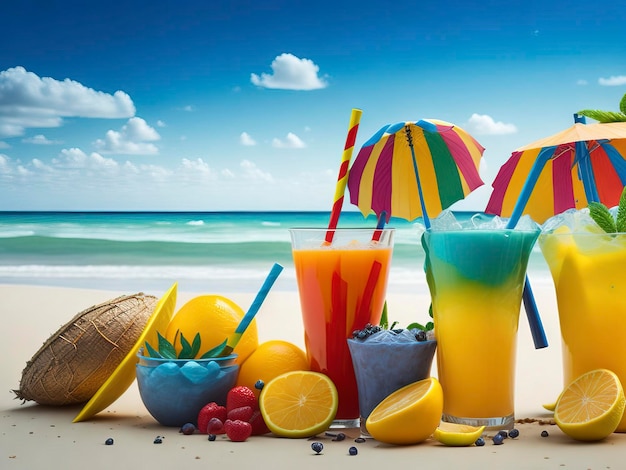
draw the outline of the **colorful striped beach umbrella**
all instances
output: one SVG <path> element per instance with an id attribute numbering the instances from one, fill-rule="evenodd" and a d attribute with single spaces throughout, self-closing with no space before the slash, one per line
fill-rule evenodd
<path id="1" fill-rule="evenodd" d="M 349 171 L 348 182 L 351 203 L 357 206 L 365 216 L 373 212 L 380 218 L 400 217 L 411 221 L 422 216 L 426 227 L 430 227 L 429 216 L 435 216 L 454 203 L 464 198 L 483 183 L 478 171 L 484 148 L 468 133 L 456 125 L 441 120 L 429 119 L 415 122 L 402 122 L 385 126 L 372 136 L 362 147 Z"/>
<path id="2" fill-rule="evenodd" d="M 617 205 L 623 188 L 626 184 L 626 122 L 587 124 L 576 122 L 573 126 L 561 132 L 517 149 L 500 169 L 493 183 L 493 192 L 484 211 L 510 218 L 513 225 L 524 214 L 528 214 L 535 222 L 542 223 L 550 217 L 572 208 L 580 209 L 588 206 L 590 201 L 601 202 L 609 207 Z"/>

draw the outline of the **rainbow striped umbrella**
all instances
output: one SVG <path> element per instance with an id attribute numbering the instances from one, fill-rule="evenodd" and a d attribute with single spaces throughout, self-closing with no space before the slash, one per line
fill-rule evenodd
<path id="1" fill-rule="evenodd" d="M 587 124 L 576 122 L 573 126 L 559 133 L 517 149 L 500 169 L 493 183 L 493 192 L 484 211 L 510 218 L 511 224 L 515 224 L 522 214 L 527 214 L 538 223 L 542 223 L 547 219 L 568 209 L 587 207 L 590 201 L 601 202 L 609 207 L 617 205 L 623 188 L 626 184 L 626 122 Z"/>
<path id="2" fill-rule="evenodd" d="M 464 198 L 472 191 L 483 184 L 478 170 L 484 149 L 471 135 L 456 125 L 441 120 L 429 119 L 415 122 L 402 122 L 385 126 L 372 136 L 362 147 L 349 171 L 348 182 L 351 203 L 357 206 L 365 216 L 373 212 L 387 222 L 392 216 L 406 219 L 410 221 L 422 216 L 426 227 L 430 227 L 429 214 L 436 215 L 454 203 Z"/>

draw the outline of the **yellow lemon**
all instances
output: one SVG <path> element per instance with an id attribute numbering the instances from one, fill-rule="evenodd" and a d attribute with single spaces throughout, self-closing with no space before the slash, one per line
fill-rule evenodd
<path id="1" fill-rule="evenodd" d="M 410 384 L 394 392 L 382 401 L 371 413 L 366 421 L 366 428 L 373 438 L 384 443 L 397 444 L 414 444 L 423 441 L 432 435 L 440 423 L 443 407 L 443 392 L 440 384 L 436 378 L 432 377 Z"/>
<path id="2" fill-rule="evenodd" d="M 548 410 L 549 411 L 554 411 L 556 407 L 556 402 L 551 402 L 553 403 L 547 403 L 542 405 L 544 409 Z"/>
<path id="3" fill-rule="evenodd" d="M 605 438 L 615 431 L 623 415 L 626 402 L 622 386 L 616 374 L 606 369 L 598 369 L 583 374 L 566 387 L 557 402 L 554 417 L 557 424 L 564 433 L 575 439 L 583 441 L 597 441 Z"/>
<path id="4" fill-rule="evenodd" d="M 164 336 L 169 341 L 173 343 L 177 333 L 182 334 L 191 343 L 197 333 L 200 333 L 201 341 L 201 349 L 196 357 L 200 357 L 206 352 L 224 342 L 235 330 L 245 313 L 236 303 L 225 297 L 217 295 L 203 295 L 191 299 L 179 309 L 168 326 Z M 238 356 L 237 363 L 242 364 L 258 345 L 258 336 L 256 320 L 253 320 L 242 336 L 234 351 Z M 181 351 L 180 335 L 176 340 L 175 345 L 177 353 Z"/>
<path id="5" fill-rule="evenodd" d="M 252 354 L 241 364 L 238 376 L 237 385 L 243 385 L 248 387 L 253 390 L 258 397 L 261 391 L 255 388 L 256 381 L 260 380 L 267 383 L 276 377 L 284 373 L 293 371 L 306 370 L 310 369 L 305 352 L 297 346 L 289 342 L 280 340 L 271 340 L 260 344 Z"/>
<path id="6" fill-rule="evenodd" d="M 325 375 L 317 372 L 307 371 L 293 371 L 282 374 L 265 384 L 260 394 L 259 405 L 262 415 L 268 428 L 277 436 L 295 438 L 310 437 L 325 431 L 330 426 L 337 412 L 338 396 L 334 383 Z"/>
<path id="7" fill-rule="evenodd" d="M 442 422 L 433 433 L 433 438 L 445 445 L 450 446 L 469 446 L 475 443 L 478 438 L 482 435 L 485 429 L 485 426 L 478 427 L 452 423 Z"/>

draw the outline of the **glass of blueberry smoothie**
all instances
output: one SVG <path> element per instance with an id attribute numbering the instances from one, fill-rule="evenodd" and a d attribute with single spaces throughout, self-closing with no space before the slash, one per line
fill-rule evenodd
<path id="1" fill-rule="evenodd" d="M 427 332 L 419 329 L 399 329 L 387 330 L 378 326 L 366 325 L 365 329 L 355 331 L 352 338 L 347 340 L 351 355 L 358 388 L 358 397 L 361 420 L 361 434 L 365 437 L 369 436 L 365 426 L 366 419 L 374 408 L 385 398 L 395 391 L 406 385 L 429 377 L 433 359 L 437 344 L 432 331 Z"/>

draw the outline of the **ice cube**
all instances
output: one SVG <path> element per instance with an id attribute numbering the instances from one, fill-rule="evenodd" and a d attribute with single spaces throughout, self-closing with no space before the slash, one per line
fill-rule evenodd
<path id="1" fill-rule="evenodd" d="M 199 383 L 206 379 L 209 373 L 207 369 L 201 365 L 194 361 L 189 361 L 180 368 L 180 372 L 191 382 L 195 384 Z"/>
<path id="2" fill-rule="evenodd" d="M 151 379 L 156 381 L 161 380 L 167 380 L 179 374 L 179 367 L 173 362 L 166 362 L 161 364 L 155 368 L 150 375 Z"/>
<path id="3" fill-rule="evenodd" d="M 382 330 L 369 336 L 366 340 L 369 343 L 399 343 L 416 342 L 415 335 L 410 330 L 404 329 L 401 332 L 397 333 L 392 330 Z"/>
<path id="4" fill-rule="evenodd" d="M 431 230 L 448 230 L 446 231 L 461 230 L 462 228 L 461 223 L 457 220 L 454 214 L 451 210 L 447 209 L 442 211 L 440 215 L 434 219 L 431 220 Z"/>

